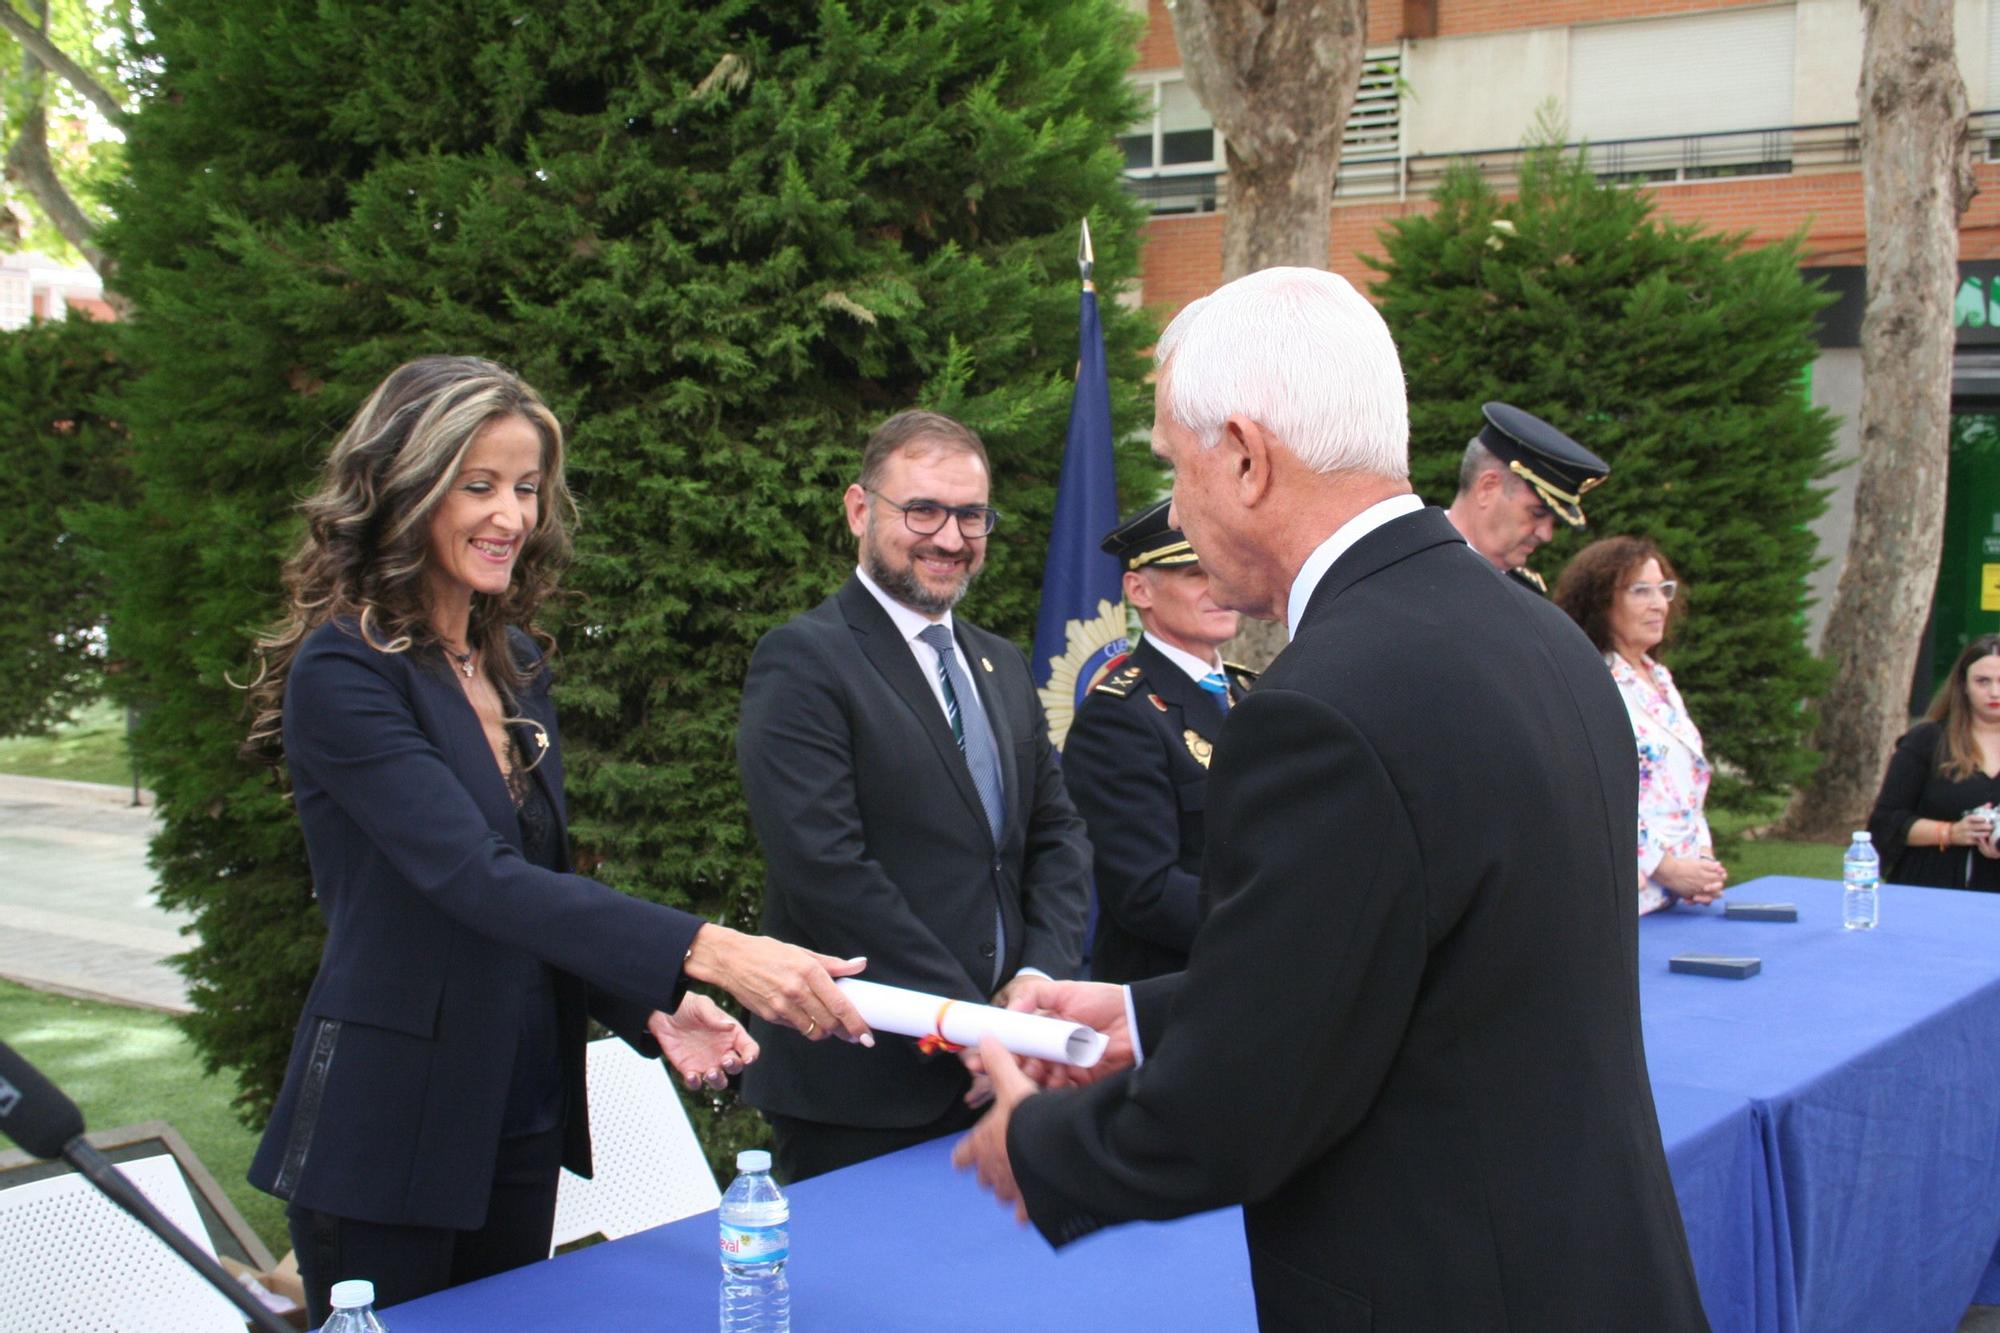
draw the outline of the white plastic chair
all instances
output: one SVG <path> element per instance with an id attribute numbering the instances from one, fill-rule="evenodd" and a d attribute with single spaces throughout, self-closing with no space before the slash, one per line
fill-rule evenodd
<path id="1" fill-rule="evenodd" d="M 587 1061 L 594 1178 L 587 1181 L 565 1170 L 560 1177 L 552 1244 L 557 1247 L 599 1233 L 612 1240 L 717 1207 L 721 1195 L 676 1091 L 671 1072 L 661 1060 L 643 1058 L 621 1039 L 608 1038 L 589 1043 Z"/>
<path id="2" fill-rule="evenodd" d="M 66 1333 L 244 1333 L 244 1317 L 157 1237 L 95 1190 L 82 1176 L 71 1173 L 0 1188 L 0 1315 L 0 1327 Z M 178 1229 L 213 1254 L 200 1214 L 171 1153 L 120 1163 L 120 1169 Z"/>

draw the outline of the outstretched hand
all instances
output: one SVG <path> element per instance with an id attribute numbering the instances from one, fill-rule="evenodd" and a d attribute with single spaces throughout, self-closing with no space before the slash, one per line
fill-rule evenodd
<path id="1" fill-rule="evenodd" d="M 831 1036 L 873 1047 L 873 1035 L 850 1000 L 834 983 L 832 978 L 857 974 L 866 967 L 866 958 L 841 960 L 764 936 L 750 935 L 708 922 L 697 930 L 682 972 L 692 980 L 719 985 L 759 1017 L 795 1029 L 812 1041 Z"/>
<path id="2" fill-rule="evenodd" d="M 719 1089 L 758 1057 L 759 1047 L 739 1022 L 706 996 L 689 992 L 673 1015 L 655 1010 L 647 1020 L 648 1029 L 658 1043 L 663 1056 L 691 1091 L 702 1087 Z"/>

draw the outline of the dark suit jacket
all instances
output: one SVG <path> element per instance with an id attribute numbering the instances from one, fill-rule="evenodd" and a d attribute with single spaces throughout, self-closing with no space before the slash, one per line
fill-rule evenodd
<path id="1" fill-rule="evenodd" d="M 1292 641 L 1230 718 L 1211 770 L 1207 883 L 1214 899 L 1184 974 L 1136 985 L 1145 1065 L 1084 1090 L 1031 1097 L 1014 1111 L 1008 1148 L 1034 1222 L 1057 1244 L 1115 1220 L 1167 1217 L 1241 1201 L 1261 1324 L 1268 1329 L 1682 1329 L 1706 1327 L 1651 1101 L 1640 1030 L 1636 973 L 1636 759 L 1623 706 L 1598 654 L 1559 610 L 1500 579 L 1436 510 L 1401 517 L 1361 538 L 1320 581 Z"/>
<path id="2" fill-rule="evenodd" d="M 1082 701 L 1065 743 L 1062 762 L 1066 784 L 1086 822 L 1093 850 L 1099 911 L 1090 971 L 1095 979 L 1122 983 L 1182 970 L 1200 918 L 1199 887 L 1204 848 L 1204 810 L 1211 749 L 1226 717 L 1213 698 L 1145 638 L 1128 656 L 1110 666 L 1103 681 Z M 1240 700 L 1255 675 L 1230 667 L 1232 699 Z"/>
<path id="3" fill-rule="evenodd" d="M 307 1208 L 364 1221 L 466 1229 L 484 1222 L 525 993 L 541 961 L 554 968 L 566 1092 L 565 1165 L 585 1175 L 591 1170 L 583 1055 L 587 1014 L 597 1016 L 650 1054 L 658 1054 L 643 1026 L 651 1009 L 674 1010 L 681 992 L 680 963 L 702 921 L 577 876 L 534 867 L 521 857 L 519 819 L 479 722 L 456 681 L 436 662 L 368 647 L 350 621 L 326 624 L 309 635 L 289 669 L 283 712 L 285 750 L 317 895 L 329 934 L 298 1028 L 283 1089 L 250 1171 L 252 1184 Z M 565 819 L 560 746 L 544 673 L 519 703 L 519 712 L 547 729 L 550 749 L 535 771 L 559 820 Z M 521 634 L 516 653 L 531 662 L 534 649 Z"/>
<path id="4" fill-rule="evenodd" d="M 1089 845 L 1064 787 L 1024 656 L 1013 645 L 954 616 L 956 634 L 1001 753 L 1006 821 L 997 848 L 963 756 L 920 666 L 892 620 L 855 577 L 832 597 L 765 636 L 756 648 L 744 689 L 737 749 L 744 788 L 767 865 L 763 931 L 837 957 L 866 955 L 868 980 L 979 1002 L 993 991 L 995 903 L 1004 917 L 1003 981 L 1026 965 L 1065 978 L 1078 966 L 1087 902 Z M 909 1039 L 883 1036 L 873 1050 L 837 1041 L 807 1042 L 797 1034 L 752 1022 L 763 1055 L 744 1075 L 745 1097 L 763 1110 L 824 1123 L 880 1128 L 919 1126 L 939 1117 L 968 1085 L 956 1059 L 922 1057 Z"/>

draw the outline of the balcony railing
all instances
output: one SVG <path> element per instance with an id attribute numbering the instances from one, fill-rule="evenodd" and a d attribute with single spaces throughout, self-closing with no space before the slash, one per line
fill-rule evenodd
<path id="1" fill-rule="evenodd" d="M 1807 173 L 1858 166 L 1861 149 L 1858 123 L 1846 122 L 1676 136 L 1659 136 L 1564 145 L 1567 152 L 1587 148 L 1591 165 L 1601 180 L 1647 185 Z M 1343 160 L 1335 188 L 1336 199 L 1405 198 L 1427 194 L 1455 163 L 1469 163 L 1495 188 L 1505 191 L 1516 186 L 1528 149 L 1516 147 L 1449 154 L 1354 154 Z M 1126 176 L 1127 190 L 1152 204 L 1155 214 L 1210 212 L 1226 205 L 1227 177 L 1216 165 Z M 2000 161 L 2000 109 L 1972 113 L 1969 130 L 1985 161 Z"/>

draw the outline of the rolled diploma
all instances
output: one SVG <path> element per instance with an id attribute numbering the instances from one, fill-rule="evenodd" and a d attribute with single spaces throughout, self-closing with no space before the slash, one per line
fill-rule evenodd
<path id="1" fill-rule="evenodd" d="M 1105 1051 L 1109 1039 L 1091 1027 L 1050 1017 L 1013 1011 L 845 977 L 837 982 L 871 1028 L 914 1037 L 940 1036 L 954 1045 L 974 1047 L 983 1035 L 994 1035 L 1013 1054 L 1088 1068 L 1094 1066 Z"/>

